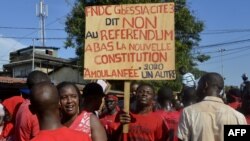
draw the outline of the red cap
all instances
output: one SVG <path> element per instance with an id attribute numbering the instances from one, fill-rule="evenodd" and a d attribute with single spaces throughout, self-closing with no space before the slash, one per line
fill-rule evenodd
<path id="1" fill-rule="evenodd" d="M 105 99 L 110 98 L 115 99 L 113 100 L 118 101 L 118 97 L 114 95 L 109 95 L 111 94 L 107 95 L 106 94 Z"/>

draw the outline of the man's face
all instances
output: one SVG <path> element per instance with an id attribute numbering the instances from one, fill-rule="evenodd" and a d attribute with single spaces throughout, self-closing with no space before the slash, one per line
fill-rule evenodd
<path id="1" fill-rule="evenodd" d="M 79 108 L 79 97 L 77 92 L 74 87 L 70 86 L 67 86 L 63 88 L 60 91 L 60 103 L 62 112 L 68 115 L 69 116 L 73 116 L 77 114 L 78 114 Z"/>
<path id="2" fill-rule="evenodd" d="M 106 106 L 109 111 L 112 111 L 116 108 L 117 104 L 117 100 L 116 102 L 113 98 L 109 97 L 107 98 L 105 98 L 105 102 Z"/>
<path id="3" fill-rule="evenodd" d="M 137 96 L 136 94 L 137 98 L 137 102 L 138 104 L 147 105 L 151 105 L 153 103 L 154 93 L 151 87 L 147 86 L 144 86 L 140 87 L 137 91 Z"/>

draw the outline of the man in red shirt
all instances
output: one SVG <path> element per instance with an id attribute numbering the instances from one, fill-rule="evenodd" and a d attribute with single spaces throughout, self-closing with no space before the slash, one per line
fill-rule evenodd
<path id="1" fill-rule="evenodd" d="M 117 106 L 118 100 L 117 96 L 113 95 L 106 95 L 105 98 L 105 105 L 107 109 L 107 113 L 102 116 L 100 120 L 106 131 L 107 135 L 109 141 L 113 141 L 115 137 L 114 137 L 115 135 L 114 134 L 118 128 L 120 124 L 119 121 L 117 123 L 116 120 L 117 114 L 119 110 L 119 107 Z"/>
<path id="2" fill-rule="evenodd" d="M 175 110 L 173 107 L 173 103 L 174 99 L 173 91 L 170 88 L 166 87 L 161 87 L 163 88 L 159 89 L 157 97 L 157 102 L 159 103 L 160 107 L 160 109 L 156 112 L 158 113 L 162 116 L 169 126 L 169 141 L 178 141 L 177 133 L 178 125 L 179 122 L 180 112 Z"/>
<path id="3" fill-rule="evenodd" d="M 130 113 L 132 114 L 126 113 L 121 113 L 120 116 L 120 122 L 123 124 L 129 123 L 129 132 L 127 135 L 128 140 L 131 141 L 166 141 L 168 136 L 168 129 L 167 125 L 159 114 L 153 112 L 152 109 L 153 102 L 155 95 L 154 90 L 152 86 L 148 84 L 143 84 L 138 87 L 137 92 L 136 103 L 137 103 L 135 111 L 135 113 Z"/>
<path id="4" fill-rule="evenodd" d="M 22 96 L 26 98 L 26 99 L 21 105 L 17 112 L 16 118 L 15 121 L 15 141 L 30 141 L 33 137 L 37 135 L 39 131 L 39 125 L 38 120 L 36 115 L 31 113 L 29 108 L 30 102 L 29 98 L 31 94 L 29 93 L 31 92 L 26 92 L 26 95 Z M 36 84 L 42 82 L 50 82 L 50 79 L 47 74 L 44 73 L 40 71 L 34 71 L 30 73 L 29 74 L 27 78 L 27 83 L 29 90 Z"/>
<path id="5" fill-rule="evenodd" d="M 46 82 L 43 82 L 33 86 L 32 90 L 31 101 L 31 105 L 30 107 L 32 111 L 33 112 L 37 114 L 38 119 L 40 127 L 40 131 L 37 136 L 32 139 L 31 141 L 90 141 L 90 139 L 88 135 L 84 133 L 67 128 L 62 125 L 60 121 L 59 102 L 59 96 L 56 87 L 54 86 L 50 83 Z"/>
<path id="6" fill-rule="evenodd" d="M 71 129 L 72 129 L 86 133 L 91 137 L 92 141 L 107 141 L 107 136 L 105 130 L 100 121 L 93 113 L 93 112 L 98 110 L 102 102 L 102 100 L 105 95 L 103 91 L 103 89 L 99 84 L 95 83 L 89 83 L 84 87 L 82 97 L 83 98 L 82 105 L 82 109 L 79 114 L 69 127 Z"/>
<path id="7" fill-rule="evenodd" d="M 244 114 L 248 125 L 250 125 L 250 83 L 246 83 L 245 88 L 244 86 L 242 101 L 242 106 L 240 110 L 240 112 L 242 112 Z"/>
<path id="8" fill-rule="evenodd" d="M 228 105 L 236 110 L 240 110 L 239 109 L 241 106 L 240 98 L 241 94 L 240 89 L 236 88 L 231 88 L 227 93 L 226 97 L 227 99 L 227 103 Z"/>

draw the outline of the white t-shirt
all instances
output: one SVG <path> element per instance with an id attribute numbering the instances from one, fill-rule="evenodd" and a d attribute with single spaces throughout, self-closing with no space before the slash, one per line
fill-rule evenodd
<path id="1" fill-rule="evenodd" d="M 195 83 L 196 83 L 194 75 L 191 73 L 187 73 L 183 75 L 182 78 L 182 82 L 185 86 L 190 87 L 195 87 Z"/>

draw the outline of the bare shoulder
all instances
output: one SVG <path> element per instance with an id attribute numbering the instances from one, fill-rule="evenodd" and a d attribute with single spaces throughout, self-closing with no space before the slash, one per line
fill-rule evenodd
<path id="1" fill-rule="evenodd" d="M 96 124 L 94 123 L 97 123 L 95 122 L 100 123 L 100 120 L 93 114 L 91 114 L 90 117 L 90 123 Z"/>
<path id="2" fill-rule="evenodd" d="M 91 135 L 92 141 L 107 141 L 107 136 L 105 130 L 100 121 L 94 114 L 92 114 L 90 115 L 90 119 Z"/>

